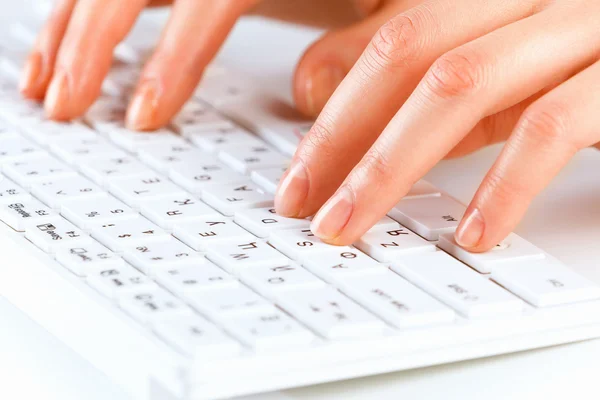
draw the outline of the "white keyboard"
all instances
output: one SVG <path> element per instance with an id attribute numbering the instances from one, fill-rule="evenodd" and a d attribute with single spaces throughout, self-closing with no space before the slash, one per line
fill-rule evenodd
<path id="1" fill-rule="evenodd" d="M 600 334 L 600 287 L 575 273 L 542 250 L 514 234 L 487 254 L 470 254 L 457 246 L 452 235 L 466 207 L 423 180 L 354 246 L 334 247 L 319 241 L 309 230 L 309 221 L 283 218 L 273 212 L 273 193 L 303 133 L 310 127 L 310 121 L 284 119 L 267 111 L 275 101 L 234 72 L 215 67 L 209 73 L 195 96 L 168 128 L 151 134 L 130 132 L 122 126 L 127 97 L 144 54 L 125 43 L 120 51 L 127 55 L 107 79 L 103 95 L 82 120 L 66 124 L 45 120 L 40 105 L 20 99 L 14 79 L 20 61 L 11 53 L 2 53 L 0 104 L 0 221 L 0 254 L 22 260 L 22 266 L 0 262 L 0 293 L 118 382 L 137 393 L 149 388 L 152 398 L 208 399 L 229 397 L 466 359 L 579 340 Z"/>

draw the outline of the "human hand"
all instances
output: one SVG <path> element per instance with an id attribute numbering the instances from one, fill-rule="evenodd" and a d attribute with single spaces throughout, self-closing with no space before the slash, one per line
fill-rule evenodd
<path id="1" fill-rule="evenodd" d="M 317 213 L 312 223 L 312 231 L 327 242 L 342 245 L 354 242 L 399 201 L 420 178 L 442 158 L 463 155 L 489 144 L 507 140 L 503 150 L 481 184 L 456 232 L 456 241 L 468 250 L 476 252 L 488 250 L 505 238 L 521 219 L 529 204 L 577 151 L 600 141 L 600 61 L 600 2 L 593 0 L 430 0 L 395 16 L 378 31 L 364 53 L 332 96 L 309 133 L 303 140 L 276 194 L 276 210 L 285 216 L 304 217 Z"/>
<path id="2" fill-rule="evenodd" d="M 127 127 L 138 130 L 150 130 L 166 125 L 193 93 L 206 66 L 214 56 L 241 14 L 258 14 L 295 22 L 338 28 L 311 48 L 299 66 L 295 86 L 299 108 L 309 114 L 318 113 L 339 82 L 358 58 L 377 28 L 391 16 L 403 9 L 398 5 L 408 3 L 412 0 L 387 0 L 384 5 L 393 4 L 394 13 L 380 14 L 381 0 L 179 0 L 173 3 L 172 14 L 152 57 L 145 66 L 127 114 Z M 45 100 L 46 112 L 51 119 L 67 120 L 81 116 L 100 94 L 102 82 L 111 67 L 114 47 L 128 34 L 138 16 L 146 6 L 171 5 L 171 0 L 57 0 L 55 8 L 34 46 L 23 73 L 21 91 L 28 99 Z M 338 67 L 335 77 L 327 74 L 332 68 L 321 68 L 328 63 Z"/>

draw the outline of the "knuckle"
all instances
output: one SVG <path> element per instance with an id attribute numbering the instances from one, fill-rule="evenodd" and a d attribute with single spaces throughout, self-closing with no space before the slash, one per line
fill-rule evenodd
<path id="1" fill-rule="evenodd" d="M 509 206 L 515 203 L 519 199 L 527 196 L 530 191 L 529 187 L 520 184 L 515 180 L 505 178 L 501 171 L 497 169 L 492 169 L 486 178 L 485 185 L 486 189 L 485 192 L 489 193 L 493 198 L 495 203 L 497 203 L 497 207 Z"/>
<path id="2" fill-rule="evenodd" d="M 448 53 L 436 60 L 424 78 L 424 82 L 427 88 L 435 95 L 442 98 L 448 98 L 463 97 L 476 91 L 482 86 L 485 66 L 481 56 L 474 52 L 470 51 L 461 50 Z"/>
<path id="3" fill-rule="evenodd" d="M 397 177 L 398 175 L 390 160 L 380 151 L 375 148 L 372 148 L 366 153 L 361 162 L 359 170 L 363 173 L 359 173 L 359 178 L 362 182 L 376 185 L 380 188 L 398 187 Z"/>
<path id="4" fill-rule="evenodd" d="M 533 141 L 536 145 L 545 147 L 568 143 L 572 139 L 569 137 L 570 115 L 569 107 L 563 103 L 557 102 L 539 102 L 528 108 L 524 113 L 515 132 L 517 141 Z"/>
<path id="5" fill-rule="evenodd" d="M 324 111 L 319 117 L 303 140 L 299 148 L 301 153 L 302 158 L 309 157 L 316 151 L 322 153 L 324 157 L 329 157 L 333 155 L 335 151 L 335 146 L 332 139 L 333 135 L 333 123 Z"/>

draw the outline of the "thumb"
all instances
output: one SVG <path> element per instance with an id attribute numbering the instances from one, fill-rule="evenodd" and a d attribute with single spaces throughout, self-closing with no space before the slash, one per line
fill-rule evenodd
<path id="1" fill-rule="evenodd" d="M 410 4 L 414 4 L 417 0 L 405 1 L 392 1 L 381 7 L 366 19 L 347 27 L 327 33 L 306 50 L 297 67 L 293 84 L 295 102 L 298 109 L 306 115 L 316 117 L 323 108 L 335 90 L 359 58 L 377 31 L 383 24 L 396 15 L 408 9 Z"/>

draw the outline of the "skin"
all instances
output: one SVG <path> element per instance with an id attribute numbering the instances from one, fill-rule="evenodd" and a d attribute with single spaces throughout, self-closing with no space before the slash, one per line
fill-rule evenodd
<path id="1" fill-rule="evenodd" d="M 127 114 L 127 125 L 134 130 L 151 130 L 165 125 L 189 98 L 206 68 L 240 15 L 253 14 L 332 29 L 323 38 L 311 46 L 300 61 L 294 79 L 295 102 L 303 113 L 317 117 L 315 125 L 303 140 L 277 192 L 275 203 L 278 213 L 293 217 L 314 216 L 312 231 L 328 243 L 343 245 L 354 242 L 403 197 L 414 183 L 442 158 L 462 156 L 494 142 L 506 141 L 505 147 L 478 189 L 455 235 L 458 243 L 472 252 L 489 250 L 515 228 L 530 203 L 577 151 L 600 142 L 599 122 L 600 91 L 600 2 L 591 0 L 177 0 L 156 50 L 144 69 Z M 44 101 L 49 118 L 65 120 L 81 116 L 99 95 L 102 81 L 111 66 L 113 48 L 123 39 L 144 7 L 168 5 L 169 1 L 129 0 L 59 0 L 52 15 L 40 34 L 23 73 L 21 89 L 25 97 Z"/>

